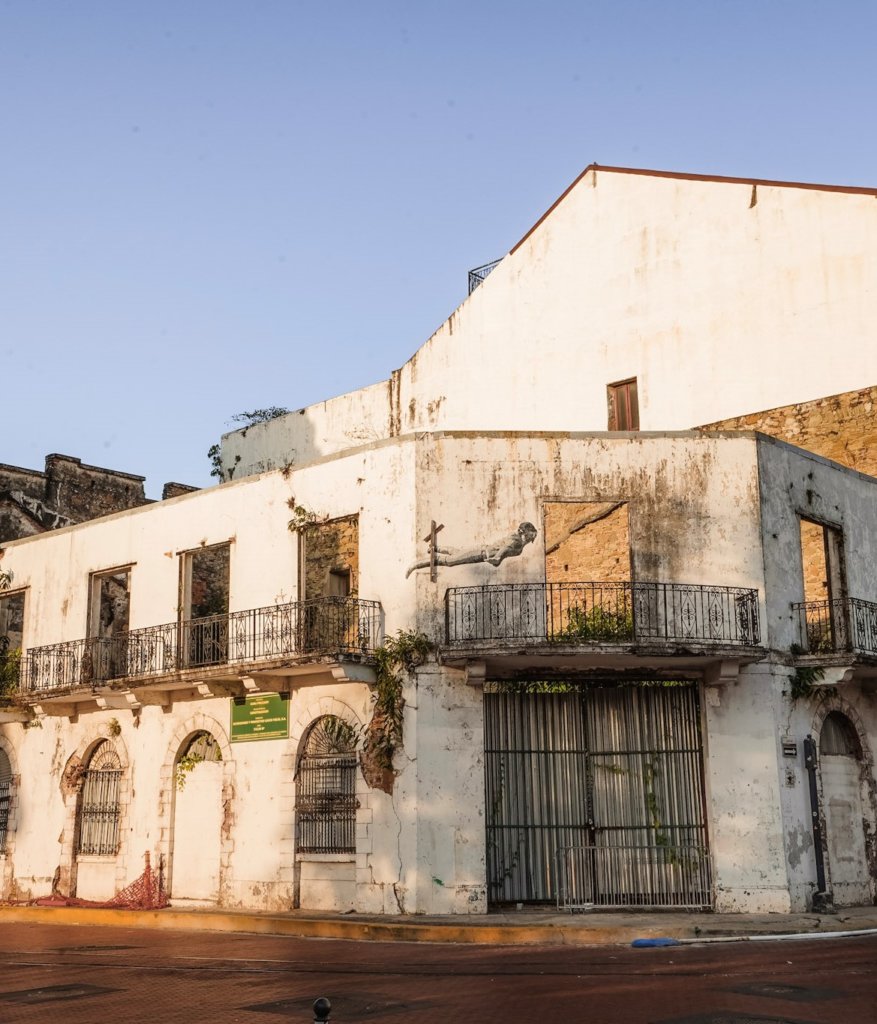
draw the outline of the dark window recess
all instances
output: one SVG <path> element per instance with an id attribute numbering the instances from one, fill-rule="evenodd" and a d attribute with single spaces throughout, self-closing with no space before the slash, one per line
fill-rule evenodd
<path id="1" fill-rule="evenodd" d="M 634 431 L 639 430 L 639 416 L 636 377 L 607 386 L 608 410 L 608 429 L 612 431 Z"/>
<path id="2" fill-rule="evenodd" d="M 351 573 L 349 569 L 330 570 L 328 581 L 328 596 L 335 597 L 348 597 L 351 593 Z"/>

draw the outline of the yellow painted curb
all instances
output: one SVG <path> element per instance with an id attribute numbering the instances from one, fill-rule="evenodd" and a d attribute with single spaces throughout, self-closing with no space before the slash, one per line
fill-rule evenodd
<path id="1" fill-rule="evenodd" d="M 665 936 L 673 938 L 694 938 L 693 928 L 589 927 L 548 924 L 539 925 L 463 924 L 451 923 L 445 924 L 326 918 L 309 918 L 216 911 L 176 911 L 172 909 L 145 911 L 68 907 L 28 907 L 0 907 L 0 923 L 33 923 L 76 926 L 102 926 L 212 932 L 236 932 L 298 937 L 388 942 L 417 942 L 504 945 L 600 945 L 630 943 L 634 938 Z"/>

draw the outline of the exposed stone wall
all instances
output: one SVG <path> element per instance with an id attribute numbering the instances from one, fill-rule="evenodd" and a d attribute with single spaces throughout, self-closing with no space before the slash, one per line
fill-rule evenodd
<path id="1" fill-rule="evenodd" d="M 79 459 L 61 455 L 48 455 L 46 461 L 46 501 L 74 521 L 81 522 L 119 511 L 140 506 L 147 503 L 144 488 L 145 477 L 83 464 Z"/>
<path id="2" fill-rule="evenodd" d="M 11 491 L 19 491 L 32 498 L 41 499 L 45 497 L 45 473 L 37 471 L 0 463 L 0 493 Z"/>
<path id="3" fill-rule="evenodd" d="M 801 542 L 804 579 L 804 599 L 809 602 L 826 600 L 828 596 L 828 581 L 825 552 L 824 529 L 819 525 L 802 519 L 801 524 Z"/>
<path id="4" fill-rule="evenodd" d="M 350 597 L 358 594 L 359 570 L 359 518 L 355 515 L 319 523 L 308 529 L 305 535 L 305 597 L 312 598 L 329 595 L 331 591 L 331 575 L 333 571 L 339 572 L 350 571 Z"/>
<path id="5" fill-rule="evenodd" d="M 877 477 L 877 385 L 857 390 L 802 403 L 743 415 L 703 426 L 701 430 L 757 430 L 798 446 L 869 475 Z M 821 601 L 828 599 L 829 591 L 823 530 L 816 525 L 802 520 L 801 529 L 804 593 L 806 601 Z"/>
<path id="6" fill-rule="evenodd" d="M 546 550 L 546 582 L 579 582 L 584 581 L 615 582 L 628 581 L 630 577 L 630 545 L 628 523 L 628 507 L 626 503 L 587 502 L 551 502 L 544 505 L 544 531 Z"/>
<path id="7" fill-rule="evenodd" d="M 798 404 L 742 415 L 701 426 L 700 430 L 758 430 L 870 475 L 877 476 L 877 385 Z"/>
<path id="8" fill-rule="evenodd" d="M 47 455 L 45 472 L 0 464 L 0 543 L 85 521 L 150 503 L 144 492 L 144 477 L 119 471 L 83 464 L 80 459 L 58 454 Z M 164 485 L 163 500 L 199 489 L 179 483 L 169 483 Z"/>

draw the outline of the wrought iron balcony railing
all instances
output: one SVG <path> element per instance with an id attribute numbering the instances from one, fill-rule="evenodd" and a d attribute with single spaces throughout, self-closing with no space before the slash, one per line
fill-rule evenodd
<path id="1" fill-rule="evenodd" d="M 380 602 L 340 597 L 327 597 L 136 629 L 108 638 L 90 638 L 28 649 L 22 660 L 20 690 L 25 693 L 99 685 L 111 681 L 139 679 L 170 674 L 187 669 L 229 664 L 241 664 L 287 656 L 306 655 L 371 654 L 380 642 Z"/>
<path id="2" fill-rule="evenodd" d="M 498 259 L 473 269 L 468 272 L 468 294 L 471 295 L 474 291 L 499 264 L 502 260 Z"/>
<path id="3" fill-rule="evenodd" d="M 448 644 L 462 646 L 481 643 L 560 644 L 577 645 L 698 644 L 756 646 L 760 641 L 757 590 L 664 583 L 619 582 L 615 583 L 581 582 L 567 583 L 492 585 L 449 589 L 446 594 L 446 627 Z"/>
<path id="4" fill-rule="evenodd" d="M 877 603 L 853 598 L 796 603 L 791 607 L 798 618 L 802 651 L 810 655 L 841 653 L 845 652 L 877 656 Z"/>

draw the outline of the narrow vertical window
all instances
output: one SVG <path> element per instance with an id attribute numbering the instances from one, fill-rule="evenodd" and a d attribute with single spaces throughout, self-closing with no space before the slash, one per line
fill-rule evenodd
<path id="1" fill-rule="evenodd" d="M 607 390 L 608 412 L 608 429 L 612 431 L 639 431 L 639 415 L 636 377 L 608 385 Z"/>
<path id="2" fill-rule="evenodd" d="M 297 853 L 355 853 L 356 796 L 355 792 L 357 759 L 355 750 L 356 734 L 351 726 L 336 716 L 328 715 L 316 720 L 310 728 L 303 743 L 296 778 Z"/>
<path id="3" fill-rule="evenodd" d="M 89 646 L 91 677 L 95 682 L 121 678 L 128 674 L 128 642 L 130 591 L 130 569 L 126 567 L 93 574 L 90 583 L 88 636 L 92 642 Z"/>
<path id="4" fill-rule="evenodd" d="M 12 772 L 9 759 L 5 752 L 0 748 L 0 854 L 5 851 L 6 840 L 8 828 L 11 797 Z"/>
<path id="5" fill-rule="evenodd" d="M 844 650 L 849 646 L 849 623 L 842 529 L 806 519 L 802 517 L 800 521 L 800 533 L 804 596 L 802 630 L 805 649 L 810 653 L 821 653 Z"/>
<path id="6" fill-rule="evenodd" d="M 25 599 L 24 590 L 15 593 L 3 595 L 0 599 L 0 696 L 9 696 L 17 691 L 19 683 L 23 636 L 24 603 Z"/>
<path id="7" fill-rule="evenodd" d="M 228 626 L 230 575 L 230 545 L 226 543 L 202 548 L 183 555 L 181 607 L 181 663 L 186 667 L 198 667 L 223 663 L 228 660 Z"/>
<path id="8" fill-rule="evenodd" d="M 122 767 L 117 753 L 109 741 L 103 741 L 96 747 L 89 760 L 83 778 L 79 804 L 77 854 L 111 856 L 117 853 L 119 844 L 120 808 L 120 790 Z"/>

